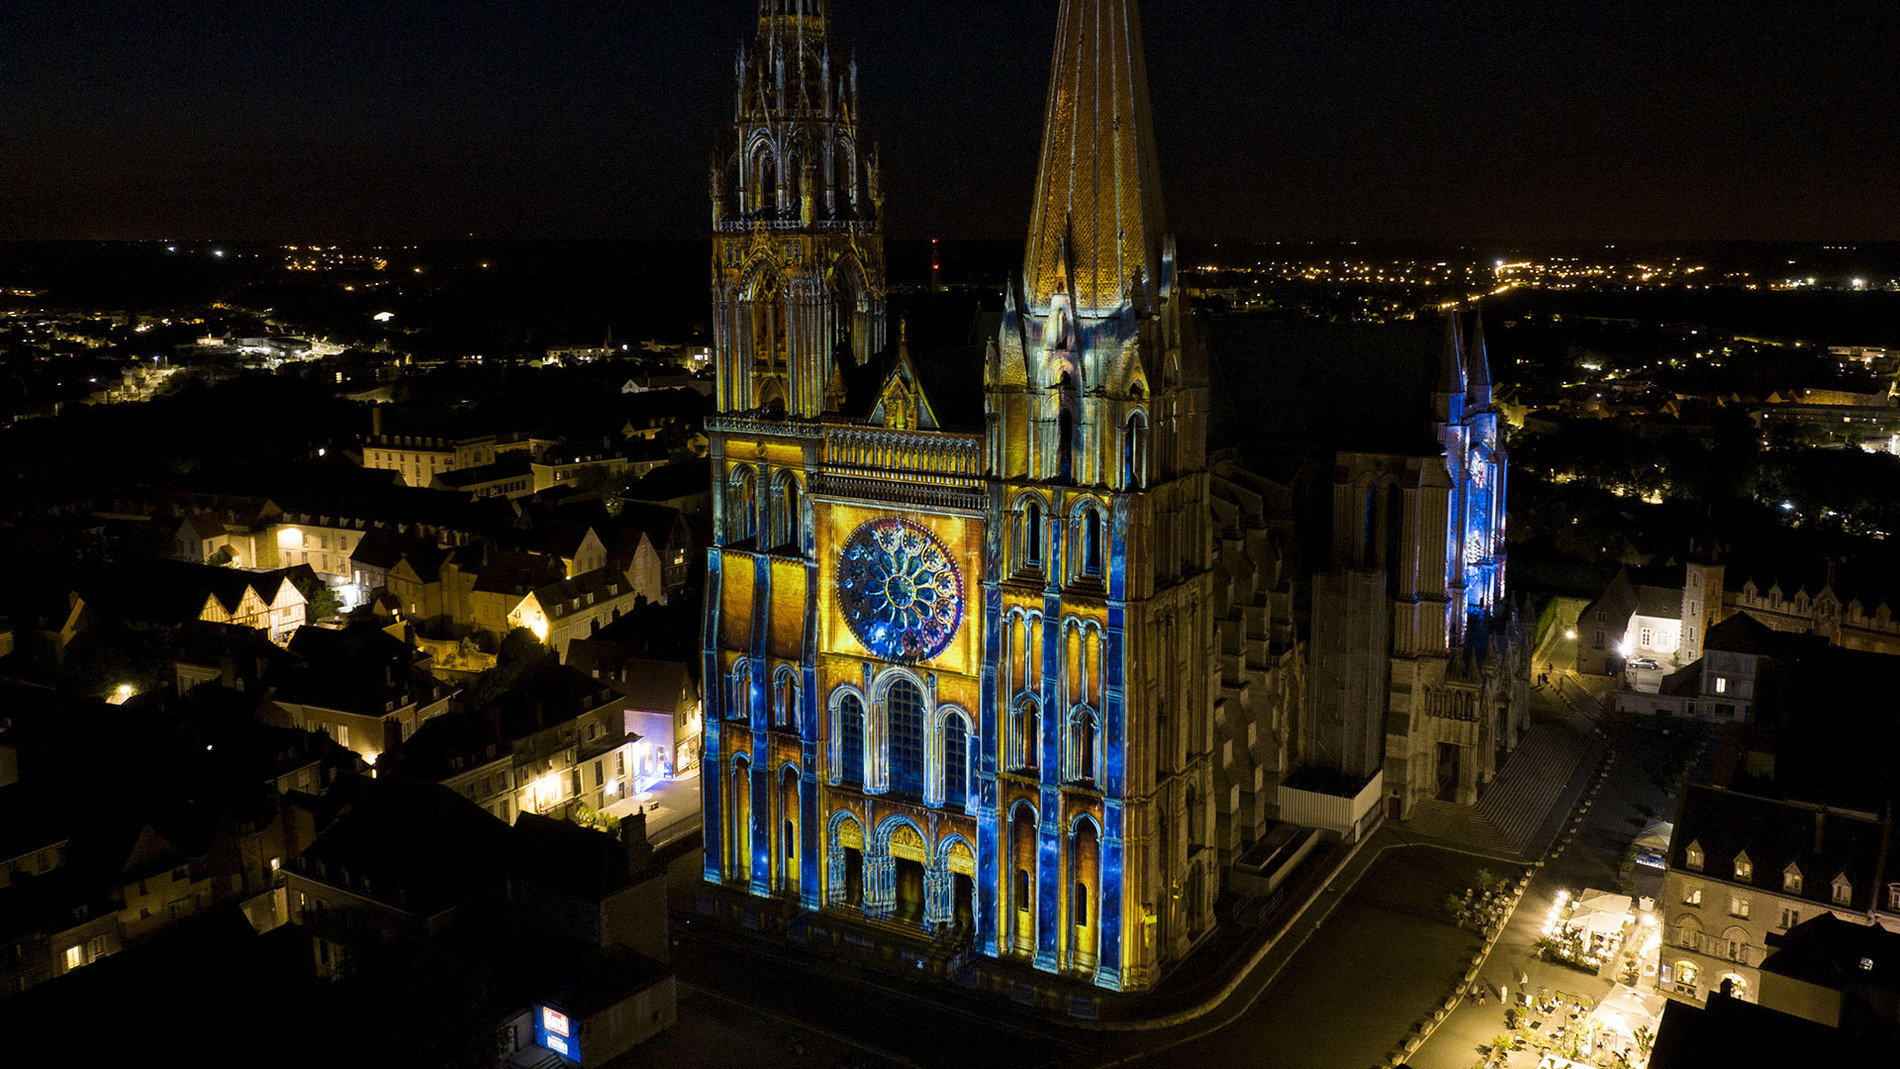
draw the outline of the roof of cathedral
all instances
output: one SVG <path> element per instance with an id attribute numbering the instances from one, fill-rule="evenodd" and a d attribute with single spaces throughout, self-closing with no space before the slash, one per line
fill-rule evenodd
<path id="1" fill-rule="evenodd" d="M 1150 284 L 1160 284 L 1165 224 L 1136 0 L 1064 0 L 1060 15 L 1035 203 L 1023 274 L 1030 306 L 1046 307 L 1067 273 L 1082 309 L 1113 310 L 1122 304 L 1131 278 L 1139 271 Z"/>

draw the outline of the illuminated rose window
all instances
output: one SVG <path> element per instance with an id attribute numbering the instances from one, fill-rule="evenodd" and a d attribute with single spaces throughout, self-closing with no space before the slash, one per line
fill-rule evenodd
<path id="1" fill-rule="evenodd" d="M 934 658 L 945 649 L 960 627 L 964 596 L 961 573 L 943 545 L 926 528 L 905 519 L 886 518 L 868 522 L 852 534 L 839 554 L 838 581 L 841 609 L 854 634 L 876 657 L 897 662 L 917 662 Z"/>

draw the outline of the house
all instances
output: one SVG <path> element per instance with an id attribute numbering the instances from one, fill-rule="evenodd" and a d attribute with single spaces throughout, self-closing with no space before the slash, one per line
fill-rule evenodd
<path id="1" fill-rule="evenodd" d="M 1875 924 L 1855 923 L 1826 911 L 1804 921 L 1770 941 L 1774 949 L 1761 964 L 1760 1005 L 1843 1031 L 1865 1051 L 1900 1051 L 1900 933 Z"/>
<path id="2" fill-rule="evenodd" d="M 341 632 L 307 629 L 299 632 L 289 649 L 301 661 L 282 676 L 272 697 L 279 724 L 325 734 L 370 764 L 429 720 L 445 712 L 458 689 L 435 678 L 427 669 L 427 656 L 376 628 L 358 628 Z"/>
<path id="3" fill-rule="evenodd" d="M 173 561 L 153 560 L 96 567 L 80 577 L 75 589 L 98 614 L 135 625 L 176 627 L 192 621 L 237 625 L 261 631 L 272 641 L 284 645 L 304 623 L 307 600 L 301 589 L 317 582 L 312 574 L 292 576 L 292 569 L 258 572 Z"/>
<path id="4" fill-rule="evenodd" d="M 643 601 L 626 573 L 611 567 L 601 568 L 536 589 L 510 610 L 507 619 L 510 628 L 526 627 L 565 660 L 569 643 L 578 638 L 588 637 Z"/>
<path id="5" fill-rule="evenodd" d="M 525 551 L 490 549 L 479 564 L 470 566 L 476 572 L 468 593 L 469 615 L 466 621 L 479 633 L 485 633 L 498 639 L 510 630 L 509 614 L 532 592 L 560 581 L 566 574 L 566 564 L 557 557 Z"/>
<path id="6" fill-rule="evenodd" d="M 625 567 L 636 589 L 647 596 L 649 601 L 664 602 L 672 593 L 684 590 L 690 578 L 693 556 L 699 552 L 690 527 L 682 513 L 669 507 L 626 501 L 622 505 L 617 521 L 615 541 L 610 552 L 613 560 Z"/>
<path id="7" fill-rule="evenodd" d="M 438 472 L 428 485 L 433 489 L 454 491 L 467 494 L 476 499 L 495 497 L 513 499 L 530 495 L 540 488 L 536 485 L 537 473 L 527 454 L 518 452 L 502 452 L 494 463 L 467 468 Z"/>
<path id="8" fill-rule="evenodd" d="M 629 729 L 641 737 L 632 750 L 632 791 L 642 790 L 657 780 L 672 778 L 698 766 L 701 749 L 703 704 L 699 684 L 689 659 L 660 659 L 640 656 L 636 644 L 597 637 L 577 639 L 568 647 L 568 666 L 610 686 L 625 698 Z"/>
<path id="9" fill-rule="evenodd" d="M 1621 569 L 1604 592 L 1579 614 L 1576 670 L 1582 674 L 1613 674 L 1621 671 L 1626 661 L 1645 657 L 1670 668 L 1700 659 L 1709 629 L 1727 615 L 1721 595 L 1723 567 L 1692 562 L 1681 569 L 1651 569 L 1642 577 L 1650 582 L 1635 582 L 1628 568 Z"/>
<path id="10" fill-rule="evenodd" d="M 676 997 L 668 957 L 663 867 L 654 864 L 641 820 L 627 821 L 619 837 L 529 815 L 504 825 L 441 786 L 399 777 L 342 780 L 309 811 L 315 840 L 286 867 L 285 886 L 292 923 L 307 942 L 311 962 L 321 977 L 337 978 L 365 951 L 378 945 L 510 947 L 524 958 L 510 976 L 520 999 L 504 1021 L 510 1047 L 520 1052 L 536 1045 L 535 1023 L 552 1024 L 557 1037 L 596 1046 L 605 1059 L 672 1023 Z M 551 1021 L 539 1011 L 554 1006 L 558 1017 Z"/>
<path id="11" fill-rule="evenodd" d="M 438 474 L 492 464 L 496 461 L 497 435 L 473 429 L 459 413 L 434 411 L 387 405 L 371 406 L 372 432 L 362 442 L 363 464 L 368 468 L 399 472 L 409 487 L 428 487 Z"/>
<path id="12" fill-rule="evenodd" d="M 1762 986 L 1761 966 L 1771 950 L 1771 939 L 1827 912 L 1847 920 L 1900 928 L 1900 883 L 1895 881 L 1883 848 L 1891 829 L 1891 816 L 1776 799 L 1695 783 L 1684 791 L 1677 816 L 1659 910 L 1664 918 L 1658 987 L 1672 997 L 1694 1002 L 1723 987 L 1735 998 L 1755 1001 Z"/>

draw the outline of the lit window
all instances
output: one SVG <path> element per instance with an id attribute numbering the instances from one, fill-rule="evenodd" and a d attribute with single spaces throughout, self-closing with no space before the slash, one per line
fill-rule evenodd
<path id="1" fill-rule="evenodd" d="M 1734 878 L 1739 881 L 1752 881 L 1752 864 L 1745 852 L 1737 856 L 1734 865 Z"/>
<path id="2" fill-rule="evenodd" d="M 1729 911 L 1734 917 L 1745 918 L 1749 916 L 1750 903 L 1749 899 L 1739 896 L 1731 896 Z"/>
<path id="3" fill-rule="evenodd" d="M 1723 677 L 1716 677 L 1714 681 L 1714 690 L 1717 695 L 1726 694 L 1727 690 L 1727 680 Z"/>
<path id="4" fill-rule="evenodd" d="M 1792 863 L 1784 872 L 1784 891 L 1791 894 L 1802 894 L 1802 876 Z"/>
<path id="5" fill-rule="evenodd" d="M 1691 995 L 1696 994 L 1697 966 L 1692 962 L 1684 960 L 1675 963 L 1674 970 L 1674 986 L 1676 991 Z"/>
<path id="6" fill-rule="evenodd" d="M 1694 870 L 1700 871 L 1704 863 L 1703 852 L 1698 843 L 1692 843 L 1685 849 L 1685 865 Z"/>
<path id="7" fill-rule="evenodd" d="M 70 971 L 78 968 L 84 964 L 82 947 L 76 945 L 66 949 L 64 953 L 64 962 L 66 970 Z"/>
<path id="8" fill-rule="evenodd" d="M 1683 902 L 1688 905 L 1699 906 L 1702 901 L 1702 890 L 1700 886 L 1689 886 L 1684 888 L 1683 897 Z"/>

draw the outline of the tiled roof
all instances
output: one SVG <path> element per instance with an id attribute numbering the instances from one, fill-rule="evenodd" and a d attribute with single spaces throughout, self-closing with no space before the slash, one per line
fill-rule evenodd
<path id="1" fill-rule="evenodd" d="M 1852 886 L 1848 910 L 1865 911 L 1874 903 L 1883 834 L 1881 822 L 1867 815 L 1769 799 L 1699 784 L 1689 786 L 1683 797 L 1670 850 L 1670 867 L 1673 872 L 1751 886 L 1763 891 L 1832 906 L 1832 882 L 1844 873 Z M 1799 895 L 1784 890 L 1783 873 L 1792 862 L 1804 877 Z M 1736 879 L 1734 861 L 1745 852 L 1752 868 L 1748 880 Z M 1698 871 L 1687 864 L 1691 846 L 1701 849 L 1704 862 Z"/>

